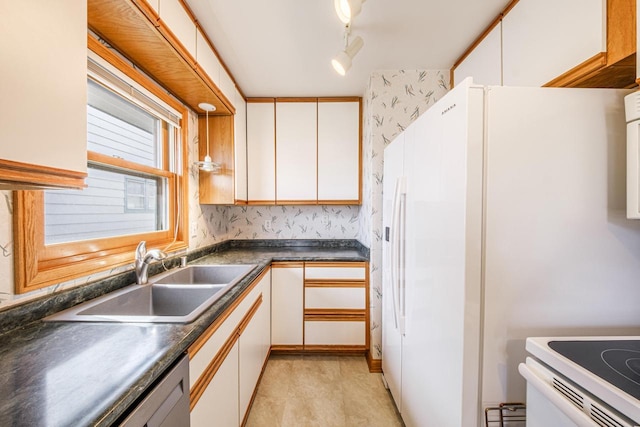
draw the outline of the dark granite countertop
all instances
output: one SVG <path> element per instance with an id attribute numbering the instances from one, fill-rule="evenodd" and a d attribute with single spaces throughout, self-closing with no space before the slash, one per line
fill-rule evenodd
<path id="1" fill-rule="evenodd" d="M 19 307 L 0 311 L 0 365 L 0 426 L 109 426 L 118 420 L 127 410 L 186 350 L 200 335 L 272 261 L 368 261 L 368 251 L 355 241 L 233 241 L 189 253 L 192 264 L 216 264 L 247 263 L 259 265 L 191 324 L 144 324 L 122 323 L 44 322 L 33 317 L 42 317 L 120 287 L 122 281 L 133 282 L 130 271 L 118 279 L 107 279 L 99 292 L 93 289 L 77 289 L 65 291 L 65 295 L 45 297 Z M 177 258 L 170 266 L 177 265 Z M 88 288 L 99 285 L 84 285 Z"/>

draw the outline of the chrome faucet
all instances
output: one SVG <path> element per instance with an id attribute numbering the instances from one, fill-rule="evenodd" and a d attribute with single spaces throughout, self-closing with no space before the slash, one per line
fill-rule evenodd
<path id="1" fill-rule="evenodd" d="M 147 251 L 145 241 L 141 241 L 138 245 L 135 254 L 135 268 L 137 284 L 146 284 L 148 280 L 148 265 L 154 260 L 164 260 L 168 255 L 159 249 L 154 249 Z"/>

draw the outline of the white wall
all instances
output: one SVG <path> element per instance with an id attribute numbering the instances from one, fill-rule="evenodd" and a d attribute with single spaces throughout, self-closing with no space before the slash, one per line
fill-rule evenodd
<path id="1" fill-rule="evenodd" d="M 360 210 L 358 239 L 366 246 L 370 248 L 370 283 L 371 349 L 373 358 L 381 359 L 381 327 L 382 309 L 381 305 L 382 291 L 382 193 L 383 167 L 383 150 L 398 134 L 446 93 L 449 88 L 449 70 L 394 70 L 392 71 L 377 71 L 372 73 L 364 99 L 363 150 L 363 202 Z"/>

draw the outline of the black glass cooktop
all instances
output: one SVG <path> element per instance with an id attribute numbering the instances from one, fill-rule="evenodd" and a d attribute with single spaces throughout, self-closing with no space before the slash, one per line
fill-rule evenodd
<path id="1" fill-rule="evenodd" d="M 634 397 L 640 400 L 640 341 L 633 340 L 590 341 L 550 341 L 548 344 L 550 348 L 571 360 L 601 378 Z"/>

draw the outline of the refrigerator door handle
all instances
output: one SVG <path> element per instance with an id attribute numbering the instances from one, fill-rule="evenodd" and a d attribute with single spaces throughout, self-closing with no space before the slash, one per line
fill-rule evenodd
<path id="1" fill-rule="evenodd" d="M 398 316 L 399 309 L 398 292 L 399 246 L 399 238 L 398 227 L 399 215 L 400 179 L 398 179 L 395 184 L 392 211 L 391 236 L 391 289 L 395 329 L 399 329 Z"/>
<path id="2" fill-rule="evenodd" d="M 406 305 L 406 209 L 407 205 L 406 182 L 404 177 L 399 179 L 399 186 L 398 190 L 400 194 L 399 196 L 398 219 L 399 232 L 398 245 L 398 268 L 399 272 L 398 276 L 398 291 L 399 321 L 399 331 L 404 337 L 405 333 Z"/>

